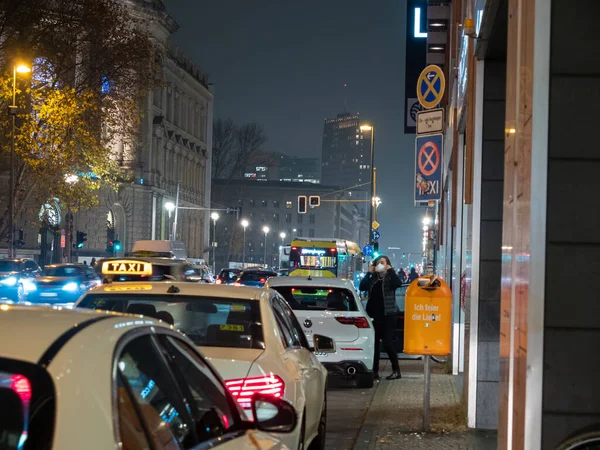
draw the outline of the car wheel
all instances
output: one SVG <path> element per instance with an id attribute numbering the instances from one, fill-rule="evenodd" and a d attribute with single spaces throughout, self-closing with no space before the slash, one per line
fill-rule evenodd
<path id="1" fill-rule="evenodd" d="M 359 388 L 372 388 L 374 384 L 374 379 L 373 374 L 369 373 L 365 374 L 357 374 L 356 377 L 356 387 Z"/>
<path id="2" fill-rule="evenodd" d="M 301 428 L 299 441 L 298 446 L 298 450 L 304 450 L 305 434 L 305 417 L 306 411 L 304 411 L 303 416 Z"/>
<path id="3" fill-rule="evenodd" d="M 318 430 L 318 434 L 309 446 L 309 450 L 325 450 L 326 439 L 327 419 L 327 398 L 325 393 L 323 408 L 319 422 Z"/>

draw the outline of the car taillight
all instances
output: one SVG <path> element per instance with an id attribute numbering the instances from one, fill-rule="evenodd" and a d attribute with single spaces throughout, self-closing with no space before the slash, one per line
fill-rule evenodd
<path id="1" fill-rule="evenodd" d="M 265 283 L 266 281 L 266 279 L 265 278 L 261 278 L 260 281 L 261 283 Z"/>
<path id="2" fill-rule="evenodd" d="M 217 284 L 222 284 L 222 280 L 220 279 L 218 279 L 214 282 Z"/>
<path id="3" fill-rule="evenodd" d="M 340 323 L 346 325 L 353 325 L 357 327 L 358 328 L 370 328 L 369 322 L 368 322 L 367 318 L 363 317 L 335 317 L 336 320 Z"/>
<path id="4" fill-rule="evenodd" d="M 241 286 L 242 285 L 241 282 L 236 282 L 238 281 L 234 282 L 234 286 Z"/>
<path id="5" fill-rule="evenodd" d="M 32 392 L 31 385 L 28 379 L 22 375 L 13 375 L 11 378 L 11 389 L 16 393 L 17 393 L 23 402 L 29 402 L 32 396 Z"/>
<path id="6" fill-rule="evenodd" d="M 243 408 L 250 409 L 251 405 L 250 400 L 255 393 L 259 393 L 279 398 L 283 396 L 285 385 L 284 381 L 278 375 L 270 375 L 268 376 L 263 376 L 229 380 L 225 381 L 225 385 L 233 396 Z"/>

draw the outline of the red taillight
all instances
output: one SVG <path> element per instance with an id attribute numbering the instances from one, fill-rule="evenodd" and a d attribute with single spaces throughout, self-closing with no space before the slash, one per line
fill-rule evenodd
<path id="1" fill-rule="evenodd" d="M 23 402 L 29 402 L 32 396 L 32 392 L 31 385 L 28 379 L 22 375 L 13 375 L 11 378 L 11 386 L 12 390 L 16 392 L 19 396 Z"/>
<path id="2" fill-rule="evenodd" d="M 266 281 L 266 279 L 265 278 L 261 278 L 260 281 L 261 283 L 265 283 Z"/>
<path id="3" fill-rule="evenodd" d="M 357 327 L 358 328 L 370 328 L 370 326 L 368 320 L 364 317 L 335 317 L 336 320 L 340 323 L 346 325 L 353 325 Z"/>
<path id="4" fill-rule="evenodd" d="M 259 393 L 279 398 L 283 396 L 285 385 L 283 380 L 276 375 L 265 376 L 235 379 L 225 381 L 225 385 L 233 396 L 243 408 L 250 409 L 250 399 L 255 393 Z"/>
<path id="5" fill-rule="evenodd" d="M 239 282 L 234 282 L 234 286 L 240 286 L 243 285 Z"/>
<path id="6" fill-rule="evenodd" d="M 222 280 L 220 279 L 218 279 L 214 282 L 217 284 L 222 284 Z"/>
<path id="7" fill-rule="evenodd" d="M 331 249 L 331 252 L 335 252 L 338 251 L 334 248 L 335 249 Z"/>
<path id="8" fill-rule="evenodd" d="M 297 247 L 293 247 L 290 249 L 294 250 L 297 250 Z"/>

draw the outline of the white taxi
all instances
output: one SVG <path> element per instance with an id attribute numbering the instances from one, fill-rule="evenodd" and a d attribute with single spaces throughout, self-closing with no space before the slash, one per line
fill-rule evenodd
<path id="1" fill-rule="evenodd" d="M 47 450 L 114 449 L 135 450 L 160 448 L 169 450 L 211 448 L 226 450 L 286 449 L 279 439 L 265 432 L 269 430 L 292 431 L 297 423 L 296 412 L 288 402 L 268 396 L 253 396 L 252 403 L 258 421 L 249 422 L 214 370 L 194 347 L 193 343 L 170 327 L 154 319 L 92 311 L 64 309 L 60 307 L 32 307 L 2 304 L 0 309 L 0 447 L 4 450 Z"/>
<path id="2" fill-rule="evenodd" d="M 371 388 L 374 382 L 373 373 L 375 338 L 373 325 L 362 304 L 359 295 L 351 281 L 337 278 L 288 276 L 268 279 L 266 286 L 279 292 L 291 307 L 303 327 L 304 332 L 309 340 L 316 334 L 329 336 L 334 340 L 335 352 L 316 354 L 320 360 L 332 375 L 355 380 L 358 388 Z"/>
<path id="3" fill-rule="evenodd" d="M 292 449 L 324 449 L 326 426 L 326 393 L 327 371 L 316 357 L 290 307 L 277 292 L 262 288 L 193 284 L 182 282 L 121 282 L 99 286 L 88 292 L 76 303 L 75 307 L 131 313 L 158 318 L 173 325 L 195 343 L 223 377 L 229 390 L 252 419 L 250 399 L 255 392 L 287 400 L 295 407 L 300 425 L 294 433 L 275 435 Z M 314 339 L 318 351 L 332 351 L 332 340 L 323 336 Z"/>

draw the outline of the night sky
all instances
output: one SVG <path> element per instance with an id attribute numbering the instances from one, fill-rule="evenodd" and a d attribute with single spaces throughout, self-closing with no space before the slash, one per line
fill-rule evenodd
<path id="1" fill-rule="evenodd" d="M 264 150 L 282 152 L 294 155 L 320 157 L 324 117 L 334 117 L 346 107 L 349 112 L 359 112 L 363 120 L 376 126 L 376 165 L 378 173 L 378 194 L 382 200 L 378 215 L 382 237 L 380 249 L 388 253 L 387 246 L 401 247 L 406 252 L 420 251 L 423 209 L 413 208 L 414 135 L 405 135 L 403 127 L 406 3 L 401 0 L 305 0 L 301 1 L 265 0 L 254 2 L 238 0 L 166 0 L 167 9 L 180 26 L 174 41 L 209 75 L 215 97 L 215 118 L 232 118 L 236 123 L 256 122 L 263 126 L 269 139 Z"/>

